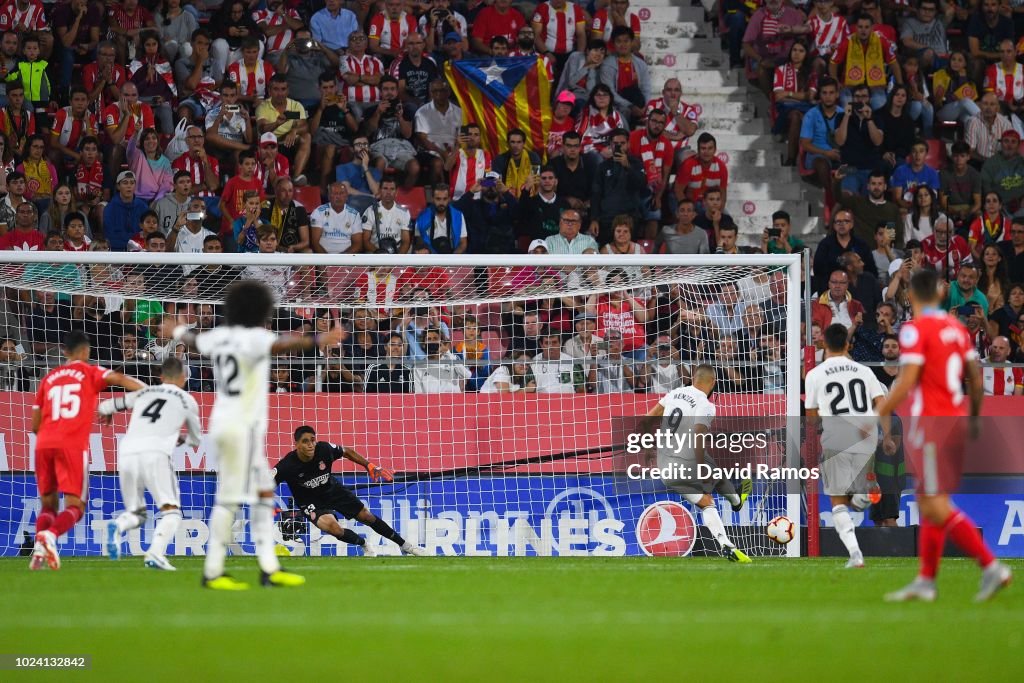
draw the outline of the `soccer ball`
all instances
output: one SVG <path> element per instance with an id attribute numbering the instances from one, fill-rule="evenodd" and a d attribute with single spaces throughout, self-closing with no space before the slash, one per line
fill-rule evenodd
<path id="1" fill-rule="evenodd" d="M 780 515 L 772 519 L 766 527 L 766 533 L 770 540 L 781 545 L 784 545 L 792 541 L 795 535 L 795 527 L 792 521 L 788 517 Z"/>

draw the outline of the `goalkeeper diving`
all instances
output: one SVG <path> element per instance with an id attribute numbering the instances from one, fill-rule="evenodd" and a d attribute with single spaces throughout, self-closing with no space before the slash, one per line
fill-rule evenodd
<path id="1" fill-rule="evenodd" d="M 426 550 L 407 541 L 383 520 L 372 514 L 353 491 L 339 482 L 332 474 L 332 466 L 336 460 L 345 459 L 364 467 L 373 481 L 393 481 L 393 473 L 368 461 L 354 449 L 315 439 L 317 434 L 311 426 L 304 425 L 297 428 L 294 433 L 295 447 L 277 463 L 272 472 L 276 484 L 287 483 L 297 506 L 321 530 L 348 544 L 362 547 L 363 556 L 377 556 L 372 546 L 352 530 L 341 526 L 337 517 L 337 512 L 349 519 L 355 519 L 400 547 L 403 554 L 420 556 L 429 555 Z"/>
<path id="2" fill-rule="evenodd" d="M 693 370 L 692 385 L 669 392 L 649 411 L 642 424 L 648 426 L 660 419 L 661 427 L 682 436 L 689 432 L 698 437 L 708 434 L 716 413 L 716 407 L 709 399 L 716 382 L 715 369 L 707 364 L 698 366 Z M 687 480 L 665 480 L 664 484 L 700 510 L 702 521 L 720 546 L 725 557 L 730 561 L 744 564 L 753 562 L 729 537 L 711 495 L 716 490 L 729 501 L 734 512 L 740 510 L 752 491 L 752 480 L 744 479 L 738 494 L 731 481 L 724 479 L 715 480 L 694 478 Z M 662 448 L 658 448 L 658 468 L 676 467 L 679 472 L 684 467 L 695 473 L 695 463 L 706 463 L 714 467 L 714 460 L 706 453 L 705 438 L 695 438 L 693 447 L 684 452 L 677 452 Z"/>

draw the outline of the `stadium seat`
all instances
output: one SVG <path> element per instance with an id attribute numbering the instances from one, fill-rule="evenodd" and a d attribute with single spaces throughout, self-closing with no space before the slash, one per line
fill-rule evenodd
<path id="1" fill-rule="evenodd" d="M 928 151 L 926 159 L 926 164 L 937 170 L 944 170 L 948 164 L 948 158 L 946 146 L 944 141 L 939 139 L 927 139 Z"/>
<path id="2" fill-rule="evenodd" d="M 316 186 L 307 186 L 303 187 L 296 187 L 294 199 L 297 203 L 301 205 L 310 213 L 323 203 L 321 195 L 320 188 Z"/>
<path id="3" fill-rule="evenodd" d="M 649 239 L 643 239 L 638 241 L 638 242 L 643 248 L 646 254 L 654 254 L 654 241 Z"/>

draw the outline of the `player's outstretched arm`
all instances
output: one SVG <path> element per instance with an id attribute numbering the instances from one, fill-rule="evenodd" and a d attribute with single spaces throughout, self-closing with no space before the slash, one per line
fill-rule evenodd
<path id="1" fill-rule="evenodd" d="M 128 410 L 133 408 L 138 395 L 138 390 L 127 394 L 121 395 L 102 401 L 99 405 L 97 411 L 103 424 L 110 424 L 112 415 L 116 412 Z"/>
<path id="2" fill-rule="evenodd" d="M 130 392 L 135 392 L 146 388 L 146 384 L 135 378 L 116 371 L 111 371 L 105 375 L 104 380 L 108 386 L 119 386 Z"/>
<path id="3" fill-rule="evenodd" d="M 885 400 L 878 406 L 877 412 L 880 417 L 885 417 L 891 415 L 899 405 L 903 402 L 918 383 L 922 370 L 922 366 L 918 365 L 907 364 L 902 366 L 898 376 Z"/>
<path id="4" fill-rule="evenodd" d="M 394 480 L 394 472 L 370 462 L 363 456 L 354 449 L 346 446 L 341 449 L 344 458 L 352 462 L 365 468 L 373 481 L 381 481 L 390 482 Z"/>

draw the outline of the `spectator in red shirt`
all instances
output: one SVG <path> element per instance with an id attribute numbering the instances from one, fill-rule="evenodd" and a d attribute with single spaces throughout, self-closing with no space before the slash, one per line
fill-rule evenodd
<path id="1" fill-rule="evenodd" d="M 43 251 L 45 244 L 44 237 L 37 228 L 37 209 L 31 201 L 24 201 L 16 207 L 13 229 L 9 231 L 0 238 L 0 250 L 29 251 Z"/>
<path id="2" fill-rule="evenodd" d="M 88 91 L 90 107 L 100 117 L 109 103 L 116 102 L 119 97 L 119 88 L 127 81 L 127 73 L 123 65 L 115 63 L 116 50 L 112 42 L 104 41 L 97 46 L 95 62 L 84 65 L 82 72 L 82 85 Z"/>
<path id="3" fill-rule="evenodd" d="M 717 158 L 717 140 L 709 133 L 702 133 L 698 138 L 698 154 L 687 159 L 680 168 L 675 181 L 675 196 L 678 201 L 685 197 L 695 202 L 699 211 L 703 210 L 702 202 L 705 192 L 710 188 L 719 188 L 722 193 L 722 204 L 726 204 L 727 196 L 728 172 L 726 164 Z"/>
<path id="4" fill-rule="evenodd" d="M 261 203 L 265 200 L 266 196 L 261 182 L 255 176 L 257 162 L 254 151 L 248 150 L 239 153 L 238 175 L 231 178 L 227 181 L 221 194 L 220 209 L 223 216 L 222 229 L 222 238 L 225 238 L 225 233 L 230 230 L 231 223 L 242 215 L 245 207 L 244 195 L 246 191 L 257 191 Z"/>
<path id="5" fill-rule="evenodd" d="M 516 9 L 511 7 L 511 0 L 494 0 L 494 4 L 481 10 L 473 22 L 471 34 L 471 47 L 473 52 L 485 55 L 492 55 L 491 39 L 496 36 L 504 36 L 510 43 L 516 38 L 519 29 L 527 24 L 522 14 Z"/>

